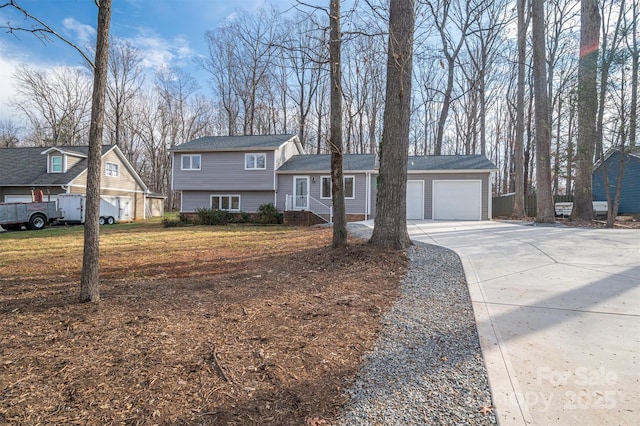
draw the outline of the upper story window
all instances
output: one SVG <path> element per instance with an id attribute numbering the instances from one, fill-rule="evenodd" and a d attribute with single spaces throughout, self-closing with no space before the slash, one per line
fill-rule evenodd
<path id="1" fill-rule="evenodd" d="M 105 175 L 107 176 L 114 177 L 118 177 L 119 175 L 119 164 L 115 163 L 107 162 L 105 164 Z"/>
<path id="2" fill-rule="evenodd" d="M 245 155 L 245 170 L 266 170 L 266 153 L 249 153 Z"/>
<path id="3" fill-rule="evenodd" d="M 355 176 L 344 176 L 343 187 L 345 199 L 355 199 Z M 328 199 L 332 197 L 332 191 L 331 176 L 322 176 L 321 179 L 321 198 Z"/>
<path id="4" fill-rule="evenodd" d="M 50 163 L 49 172 L 52 173 L 62 173 L 63 171 L 63 156 L 61 155 L 51 155 L 50 158 Z"/>
<path id="5" fill-rule="evenodd" d="M 183 154 L 181 157 L 181 170 L 201 170 L 201 154 Z"/>

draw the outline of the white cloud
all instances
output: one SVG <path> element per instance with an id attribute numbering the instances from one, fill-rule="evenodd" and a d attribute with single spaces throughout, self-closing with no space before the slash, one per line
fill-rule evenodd
<path id="1" fill-rule="evenodd" d="M 5 54 L 6 48 L 0 42 L 0 120 L 15 118 L 15 113 L 9 104 L 9 100 L 15 92 L 15 90 L 12 76 L 13 76 L 19 63 L 16 59 Z"/>
<path id="2" fill-rule="evenodd" d="M 185 36 L 179 35 L 170 39 L 166 39 L 159 36 L 153 31 L 146 29 L 139 29 L 138 35 L 129 40 L 135 47 L 139 49 L 142 56 L 141 67 L 157 70 L 179 64 L 189 59 L 195 55 L 189 44 L 189 42 Z"/>
<path id="3" fill-rule="evenodd" d="M 63 20 L 63 26 L 66 31 L 73 36 L 73 40 L 77 40 L 77 41 L 80 46 L 84 46 L 88 44 L 92 44 L 94 41 L 96 30 L 92 26 L 81 23 L 72 17 L 68 17 Z"/>

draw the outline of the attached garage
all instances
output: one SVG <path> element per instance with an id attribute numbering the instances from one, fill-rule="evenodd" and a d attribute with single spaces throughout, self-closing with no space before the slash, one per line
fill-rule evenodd
<path id="1" fill-rule="evenodd" d="M 482 180 L 433 180 L 432 200 L 433 212 L 432 216 L 434 220 L 482 220 Z"/>
<path id="2" fill-rule="evenodd" d="M 454 155 L 444 156 L 410 156 L 408 161 L 407 196 L 407 219 L 444 220 L 489 220 L 491 216 L 491 177 L 496 167 L 483 155 L 468 155 L 464 156 Z"/>

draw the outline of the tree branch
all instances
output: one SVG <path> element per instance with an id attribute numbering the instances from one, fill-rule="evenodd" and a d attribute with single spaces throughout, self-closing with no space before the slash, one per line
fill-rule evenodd
<path id="1" fill-rule="evenodd" d="M 26 28 L 12 25 L 10 21 L 5 25 L 1 25 L 0 29 L 6 30 L 6 33 L 14 35 L 17 38 L 16 32 L 24 32 L 33 34 L 37 38 L 44 44 L 51 41 L 51 36 L 57 38 L 71 47 L 76 50 L 91 67 L 93 69 L 95 68 L 95 64 L 83 50 L 74 43 L 63 36 L 43 21 L 31 14 L 17 3 L 17 0 L 9 0 L 9 1 L 0 5 L 0 9 L 7 7 L 11 7 L 24 15 L 25 21 L 30 20 L 35 21 L 39 26 L 35 25 L 30 28 Z M 98 4 L 98 0 L 94 0 L 97 6 Z"/>

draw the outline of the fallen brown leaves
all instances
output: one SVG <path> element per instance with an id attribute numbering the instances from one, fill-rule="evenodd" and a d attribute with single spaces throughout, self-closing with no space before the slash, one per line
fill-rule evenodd
<path id="1" fill-rule="evenodd" d="M 12 257 L 3 257 L 0 272 L 0 423 L 39 424 L 329 424 L 343 403 L 342 389 L 352 381 L 364 354 L 369 349 L 380 328 L 379 317 L 394 301 L 407 264 L 404 253 L 378 251 L 359 241 L 350 241 L 349 249 L 331 250 L 331 229 L 251 227 L 223 228 L 201 227 L 177 229 L 116 226 L 102 234 L 102 303 L 78 305 L 78 271 L 78 232 L 48 231 L 30 242 L 10 232 L 0 238 L 0 249 L 22 262 L 12 268 Z M 54 250 L 56 243 L 68 249 L 61 254 Z"/>

